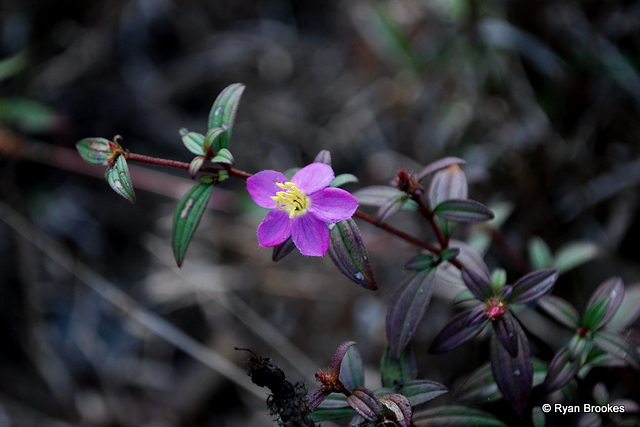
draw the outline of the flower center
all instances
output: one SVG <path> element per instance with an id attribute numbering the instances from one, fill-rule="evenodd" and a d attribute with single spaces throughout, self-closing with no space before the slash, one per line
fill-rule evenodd
<path id="1" fill-rule="evenodd" d="M 501 301 L 496 298 L 491 298 L 486 304 L 486 313 L 487 317 L 491 320 L 495 320 L 497 318 L 501 317 L 507 310 L 506 305 Z"/>
<path id="2" fill-rule="evenodd" d="M 297 187 L 293 182 L 286 182 L 284 183 L 276 183 L 276 185 L 284 190 L 276 193 L 276 196 L 270 197 L 277 202 L 278 209 L 284 210 L 289 212 L 289 218 L 292 219 L 296 216 L 304 214 L 311 203 L 311 200 L 306 196 L 304 192 Z"/>

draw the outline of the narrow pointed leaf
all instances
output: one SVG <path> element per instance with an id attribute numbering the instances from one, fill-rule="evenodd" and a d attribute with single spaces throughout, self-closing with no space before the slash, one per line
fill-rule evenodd
<path id="1" fill-rule="evenodd" d="M 346 396 L 336 393 L 332 393 L 327 396 L 324 396 L 322 402 L 316 407 L 311 407 L 308 403 L 308 405 L 313 411 L 308 418 L 312 419 L 315 422 L 338 419 L 355 415 L 355 411 L 348 404 Z M 306 401 L 310 401 L 308 397 Z M 310 394 L 310 396 L 315 393 L 316 392 Z"/>
<path id="2" fill-rule="evenodd" d="M 190 132 L 185 130 L 181 131 L 182 137 L 182 141 L 186 148 L 192 153 L 196 155 L 205 155 L 204 142 L 205 137 L 201 134 L 194 132 Z"/>
<path id="3" fill-rule="evenodd" d="M 238 83 L 234 83 L 225 88 L 219 95 L 212 106 L 209 116 L 208 123 L 208 129 L 221 128 L 226 131 L 216 138 L 213 144 L 214 151 L 217 152 L 222 148 L 228 147 L 230 137 L 240 99 L 245 88 L 245 85 Z"/>
<path id="4" fill-rule="evenodd" d="M 358 183 L 358 179 L 355 175 L 351 174 L 345 173 L 344 174 L 340 174 L 336 176 L 330 186 L 333 187 L 340 187 L 346 184 L 353 183 Z"/>
<path id="5" fill-rule="evenodd" d="M 213 189 L 214 183 L 199 183 L 187 192 L 177 206 L 174 216 L 172 242 L 174 257 L 178 265 L 181 266 L 187 249 L 197 227 L 205 210 Z"/>
<path id="6" fill-rule="evenodd" d="M 450 247 L 449 248 L 442 250 L 439 256 L 440 260 L 443 261 L 448 261 L 455 258 L 459 255 L 461 249 Z"/>
<path id="7" fill-rule="evenodd" d="M 273 248 L 272 257 L 272 261 L 277 262 L 281 260 L 295 249 L 295 245 L 291 237 L 290 237 L 282 243 Z"/>
<path id="8" fill-rule="evenodd" d="M 115 162 L 115 164 L 107 169 L 105 175 L 106 180 L 114 191 L 132 203 L 135 203 L 135 195 L 126 160 L 123 155 L 120 155 Z"/>
<path id="9" fill-rule="evenodd" d="M 395 356 L 392 352 L 389 346 L 387 346 L 380 361 L 380 367 L 382 383 L 384 387 L 396 388 L 409 381 L 416 379 L 418 375 L 415 355 L 411 347 L 407 347 L 401 352 L 399 356 Z"/>
<path id="10" fill-rule="evenodd" d="M 581 241 L 567 243 L 557 250 L 553 266 L 556 269 L 562 274 L 575 268 L 578 266 L 590 261 L 600 255 L 601 249 L 593 243 Z"/>
<path id="11" fill-rule="evenodd" d="M 543 385 L 546 392 L 550 393 L 562 387 L 578 374 L 580 367 L 579 359 L 571 359 L 567 348 L 561 348 L 554 356 L 549 365 L 547 375 Z"/>
<path id="12" fill-rule="evenodd" d="M 76 148 L 83 160 L 93 165 L 107 165 L 114 146 L 110 141 L 104 138 L 94 137 L 90 138 L 86 138 L 81 140 L 76 143 Z"/>
<path id="13" fill-rule="evenodd" d="M 351 391 L 356 388 L 364 386 L 364 367 L 361 355 L 360 354 L 355 347 L 349 347 L 341 362 L 340 375 L 340 379 L 346 388 Z"/>
<path id="14" fill-rule="evenodd" d="M 211 162 L 216 163 L 234 164 L 234 158 L 230 151 L 225 148 L 221 148 L 217 153 L 211 160 Z"/>
<path id="15" fill-rule="evenodd" d="M 399 388 L 398 392 L 405 396 L 409 399 L 411 406 L 416 406 L 418 405 L 434 399 L 439 396 L 448 392 L 447 387 L 435 381 L 423 380 L 413 380 L 405 383 Z"/>
<path id="16" fill-rule="evenodd" d="M 402 192 L 399 196 L 387 199 L 383 205 L 381 205 L 377 213 L 377 219 L 379 224 L 384 222 L 390 217 L 394 214 L 401 210 L 406 203 L 409 199 L 408 195 Z"/>
<path id="17" fill-rule="evenodd" d="M 454 157 L 447 157 L 433 162 L 424 167 L 417 175 L 418 180 L 421 180 L 427 176 L 440 170 L 446 168 L 455 164 L 466 164 L 466 161 L 460 158 Z"/>
<path id="18" fill-rule="evenodd" d="M 598 347 L 616 358 L 621 360 L 630 366 L 637 370 L 640 370 L 640 356 L 635 346 L 621 336 L 617 334 L 602 330 L 594 334 L 594 344 Z"/>
<path id="19" fill-rule="evenodd" d="M 361 205 L 380 207 L 384 205 L 390 199 L 395 199 L 405 194 L 405 193 L 393 187 L 387 186 L 371 186 L 357 190 L 353 194 Z M 407 200 L 401 209 L 410 210 L 417 210 L 417 204 L 411 200 Z"/>
<path id="20" fill-rule="evenodd" d="M 511 295 L 508 300 L 508 302 L 516 304 L 526 303 L 541 297 L 550 292 L 558 277 L 558 272 L 555 270 L 537 270 L 539 271 L 534 271 L 522 277 L 513 284 L 513 289 Z"/>
<path id="21" fill-rule="evenodd" d="M 190 163 L 189 168 L 189 175 L 190 175 L 192 179 L 194 179 L 206 160 L 206 157 L 202 156 L 195 156 Z"/>
<path id="22" fill-rule="evenodd" d="M 394 393 L 381 396 L 379 400 L 384 406 L 394 414 L 398 426 L 403 427 L 410 427 L 411 417 L 412 419 L 412 412 L 411 405 L 408 398 L 398 393 Z"/>
<path id="23" fill-rule="evenodd" d="M 221 127 L 213 127 L 208 130 L 203 140 L 202 147 L 205 153 L 209 153 L 211 148 L 216 146 L 216 140 L 227 131 Z"/>
<path id="24" fill-rule="evenodd" d="M 489 320 L 469 325 L 468 321 L 471 311 L 466 311 L 455 316 L 440 332 L 435 338 L 429 349 L 429 353 L 441 353 L 446 352 L 477 336 L 489 322 Z"/>
<path id="25" fill-rule="evenodd" d="M 464 268 L 461 273 L 462 278 L 465 284 L 468 289 L 477 299 L 481 301 L 485 301 L 492 296 L 494 292 L 492 287 L 488 280 L 476 271 L 466 268 Z"/>
<path id="26" fill-rule="evenodd" d="M 354 410 L 367 421 L 374 421 L 383 417 L 384 413 L 384 408 L 382 404 L 372 391 L 365 388 L 356 388 L 353 392 L 347 399 L 347 401 Z"/>
<path id="27" fill-rule="evenodd" d="M 347 278 L 366 289 L 373 290 L 377 290 L 378 286 L 373 273 L 373 269 L 365 246 L 359 230 L 354 220 L 350 218 L 332 225 L 330 232 L 330 242 L 328 253 L 330 257 L 336 266 Z"/>
<path id="28" fill-rule="evenodd" d="M 419 271 L 428 269 L 433 268 L 437 260 L 437 257 L 431 254 L 420 254 L 412 259 L 407 263 L 404 266 L 405 269 L 413 270 L 417 270 Z"/>
<path id="29" fill-rule="evenodd" d="M 531 394 L 531 389 L 533 381 L 533 367 L 531 359 L 529 343 L 527 338 L 520 326 L 515 322 L 518 338 L 518 350 L 517 357 L 512 357 L 496 337 L 492 336 L 490 348 L 490 355 L 492 371 L 497 384 L 505 399 L 519 415 L 522 415 Z"/>
<path id="30" fill-rule="evenodd" d="M 397 287 L 390 298 L 388 311 L 386 317 L 386 334 L 388 342 L 393 354 L 398 356 L 408 344 L 416 331 L 428 307 L 436 281 L 435 269 L 430 269 L 417 272 L 409 276 L 401 283 Z"/>
<path id="31" fill-rule="evenodd" d="M 468 408 L 460 406 L 443 406 L 437 408 L 431 409 L 414 414 L 412 422 L 416 427 L 507 427 L 504 423 L 491 414 L 480 410 Z"/>
<path id="32" fill-rule="evenodd" d="M 476 201 L 468 199 L 463 200 L 455 199 L 450 199 L 442 202 L 435 207 L 434 212 L 436 216 L 446 220 L 458 223 L 470 223 L 488 221 L 494 217 L 493 213 L 484 205 Z"/>
<path id="33" fill-rule="evenodd" d="M 587 319 L 593 318 L 589 322 L 589 329 L 596 329 L 604 326 L 613 318 L 620 306 L 624 298 L 625 292 L 622 280 L 618 276 L 604 281 L 594 292 L 588 302 L 585 311 L 584 317 L 585 319 L 584 323 L 587 323 Z M 599 312 L 593 307 L 601 301 L 604 301 L 604 310 L 601 316 L 596 312 Z"/>
<path id="34" fill-rule="evenodd" d="M 535 269 L 543 269 L 550 268 L 554 261 L 552 252 L 546 242 L 538 236 L 535 236 L 528 240 L 528 248 L 529 260 L 534 270 Z"/>
<path id="35" fill-rule="evenodd" d="M 578 328 L 580 325 L 580 316 L 577 310 L 566 301 L 558 297 L 552 295 L 548 295 L 541 298 L 536 301 L 539 307 L 541 308 L 557 321 L 562 324 L 570 328 Z"/>
<path id="36" fill-rule="evenodd" d="M 510 355 L 512 357 L 516 357 L 518 352 L 518 338 L 515 324 L 517 321 L 507 310 L 501 318 L 496 319 L 491 322 L 495 332 L 496 336 L 504 348 Z"/>

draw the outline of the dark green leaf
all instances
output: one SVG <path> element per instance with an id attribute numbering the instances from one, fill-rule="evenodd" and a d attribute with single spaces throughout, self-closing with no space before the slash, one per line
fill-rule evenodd
<path id="1" fill-rule="evenodd" d="M 451 247 L 441 251 L 439 257 L 441 261 L 448 261 L 455 258 L 459 255 L 460 251 L 460 249 Z"/>
<path id="2" fill-rule="evenodd" d="M 212 106 L 209 116 L 208 123 L 208 129 L 221 128 L 226 131 L 215 139 L 213 147 L 216 153 L 222 148 L 227 148 L 235 118 L 236 113 L 241 96 L 245 88 L 244 84 L 238 83 L 234 83 L 225 88 L 219 95 Z"/>
<path id="3" fill-rule="evenodd" d="M 436 206 L 434 210 L 434 214 L 439 217 L 446 220 L 458 223 L 470 223 L 486 221 L 493 218 L 493 213 L 486 207 L 477 201 L 466 199 L 464 200 L 452 199 L 444 201 Z"/>
<path id="4" fill-rule="evenodd" d="M 403 266 L 405 269 L 423 271 L 421 270 L 426 270 L 432 268 L 436 262 L 438 258 L 431 254 L 420 254 L 415 257 Z"/>
<path id="5" fill-rule="evenodd" d="M 552 295 L 548 295 L 536 300 L 537 304 L 546 312 L 558 322 L 570 328 L 578 328 L 580 325 L 580 316 L 576 309 L 563 299 Z"/>
<path id="6" fill-rule="evenodd" d="M 349 279 L 366 289 L 375 290 L 378 288 L 368 254 L 359 230 L 354 220 L 350 218 L 332 225 L 330 232 L 330 243 L 328 251 L 329 256 L 340 271 Z"/>
<path id="7" fill-rule="evenodd" d="M 349 347 L 341 363 L 340 374 L 340 378 L 344 386 L 351 391 L 358 387 L 364 387 L 364 368 L 362 359 L 359 353 L 355 347 Z"/>
<path id="8" fill-rule="evenodd" d="M 594 330 L 603 327 L 613 318 L 623 301 L 625 292 L 622 280 L 618 276 L 604 281 L 594 292 L 588 302 L 584 315 L 583 326 L 590 330 Z"/>
<path id="9" fill-rule="evenodd" d="M 475 409 L 468 408 L 460 406 L 444 406 L 424 411 L 414 414 L 412 422 L 416 427 L 506 427 L 506 425 L 489 413 Z"/>
<path id="10" fill-rule="evenodd" d="M 174 257 L 178 265 L 181 266 L 189 244 L 205 210 L 213 189 L 215 183 L 199 183 L 187 192 L 177 206 L 174 216 L 172 242 Z"/>
<path id="11" fill-rule="evenodd" d="M 129 172 L 126 160 L 124 155 L 119 155 L 113 166 L 112 166 L 107 169 L 105 175 L 106 180 L 114 191 L 132 203 L 135 203 L 136 199 Z"/>
<path id="12" fill-rule="evenodd" d="M 211 160 L 211 162 L 216 163 L 234 164 L 234 160 L 233 156 L 229 150 L 225 148 L 221 148 L 217 153 Z"/>
<path id="13" fill-rule="evenodd" d="M 414 353 L 410 346 L 406 348 L 397 356 L 393 355 L 389 346 L 387 346 L 380 361 L 380 367 L 382 383 L 383 386 L 396 388 L 409 381 L 416 379 L 417 375 L 417 367 Z"/>
<path id="14" fill-rule="evenodd" d="M 104 138 L 97 137 L 93 138 L 85 138 L 76 143 L 76 149 L 85 161 L 93 165 L 108 165 L 109 161 L 109 157 L 112 153 L 114 148 L 116 147 L 115 144 Z"/>
<path id="15" fill-rule="evenodd" d="M 393 354 L 398 356 L 408 344 L 413 336 L 426 312 L 431 298 L 436 281 L 435 269 L 430 269 L 413 273 L 397 286 L 389 301 L 389 306 L 386 317 L 386 334 L 388 342 Z"/>
<path id="16" fill-rule="evenodd" d="M 215 128 L 210 128 L 204 138 L 202 146 L 205 153 L 210 153 L 211 146 L 215 147 L 219 145 L 216 142 L 217 139 L 227 131 L 221 127 L 213 127 Z M 218 152 L 215 153 L 218 154 Z"/>

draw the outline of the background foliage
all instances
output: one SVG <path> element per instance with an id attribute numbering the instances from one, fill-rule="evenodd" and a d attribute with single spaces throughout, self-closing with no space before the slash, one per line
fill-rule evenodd
<path id="1" fill-rule="evenodd" d="M 174 267 L 169 243 L 174 205 L 193 183 L 186 175 L 130 166 L 138 203 L 134 206 L 114 195 L 104 183 L 86 176 L 104 174 L 86 166 L 71 149 L 80 137 L 122 135 L 129 150 L 189 161 L 177 131 L 183 127 L 203 133 L 211 104 L 221 89 L 236 81 L 247 85 L 234 127 L 234 156 L 244 170 L 284 169 L 309 163 L 321 149 L 331 150 L 335 173 L 355 173 L 362 186 L 386 184 L 400 166 L 415 171 L 440 156 L 464 157 L 472 196 L 498 211 L 510 213 L 486 254 L 487 265 L 507 267 L 510 280 L 523 273 L 530 237 L 539 235 L 555 251 L 578 238 L 598 246 L 600 258 L 561 277 L 554 292 L 583 310 L 594 287 L 611 276 L 621 276 L 630 294 L 638 293 L 639 264 L 640 96 L 640 3 L 632 1 L 348 1 L 74 1 L 20 2 L 0 0 L 0 263 L 1 293 L 0 418 L 13 425 L 268 425 L 263 398 L 243 388 L 245 355 L 232 349 L 238 345 L 272 357 L 294 381 L 305 378 L 313 389 L 312 374 L 327 361 L 338 344 L 353 339 L 373 375 L 383 348 L 386 301 L 405 274 L 400 267 L 416 250 L 365 224 L 359 225 L 375 266 L 379 292 L 365 292 L 338 274 L 328 260 L 303 259 L 297 254 L 273 265 L 270 251 L 256 247 L 255 228 L 263 213 L 254 208 L 240 181 L 218 186 L 181 271 Z M 435 300 L 415 339 L 421 376 L 451 386 L 486 360 L 488 343 L 469 344 L 443 356 L 426 355 L 426 349 L 453 311 Z M 193 347 L 159 338 L 182 331 L 236 366 L 238 381 L 225 378 L 193 357 Z M 603 380 L 614 397 L 626 395 L 639 380 L 598 369 L 587 378 L 587 387 Z M 569 333 L 551 322 L 539 324 L 549 358 Z M 425 231 L 409 216 L 399 212 L 390 222 L 419 236 Z M 125 296 L 135 298 L 117 309 L 108 301 Z M 455 398 L 450 393 L 431 403 L 437 405 Z M 455 237 L 466 239 L 464 227 Z"/>

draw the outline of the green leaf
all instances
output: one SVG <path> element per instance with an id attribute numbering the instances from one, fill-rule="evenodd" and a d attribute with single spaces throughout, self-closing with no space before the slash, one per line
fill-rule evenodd
<path id="1" fill-rule="evenodd" d="M 432 268 L 435 264 L 438 258 L 431 254 L 420 254 L 415 257 L 405 264 L 404 267 L 405 269 L 422 271 L 422 270 L 426 270 Z"/>
<path id="2" fill-rule="evenodd" d="M 42 103 L 25 98 L 17 98 L 8 98 L 0 99 L 0 121 L 14 126 L 23 131 L 36 133 L 49 131 L 58 123 L 60 118 L 56 112 L 51 108 Z"/>
<path id="3" fill-rule="evenodd" d="M 555 259 L 552 267 L 557 270 L 562 274 L 572 269 L 597 257 L 601 252 L 599 247 L 594 244 L 589 242 L 578 241 L 576 242 L 571 242 L 559 248 L 555 255 Z"/>
<path id="4" fill-rule="evenodd" d="M 215 183 L 199 183 L 188 191 L 179 203 L 174 214 L 172 242 L 174 257 L 179 267 L 181 266 L 187 249 L 189 244 L 205 210 Z"/>
<path id="5" fill-rule="evenodd" d="M 436 206 L 434 210 L 434 214 L 439 217 L 446 220 L 458 223 L 469 223 L 486 221 L 493 218 L 493 213 L 486 207 L 479 202 L 467 199 L 463 200 L 451 199 L 443 202 Z"/>
<path id="6" fill-rule="evenodd" d="M 458 248 L 449 248 L 442 250 L 439 256 L 439 257 L 441 261 L 448 261 L 455 258 L 459 255 L 460 251 Z"/>
<path id="7" fill-rule="evenodd" d="M 584 314 L 582 324 L 586 330 L 592 331 L 597 328 L 603 319 L 608 307 L 608 301 L 603 299 L 596 301 L 587 308 Z"/>
<path id="8" fill-rule="evenodd" d="M 491 414 L 483 411 L 459 406 L 444 406 L 420 412 L 414 414 L 412 424 L 418 427 L 454 427 L 458 426 L 479 427 L 506 427 L 506 425 Z"/>
<path id="9" fill-rule="evenodd" d="M 355 221 L 351 218 L 332 225 L 330 228 L 330 242 L 328 253 L 330 257 L 338 269 L 349 279 L 366 289 L 373 290 L 377 290 L 378 286 L 373 273 L 373 269 L 371 265 L 367 251 Z"/>
<path id="10" fill-rule="evenodd" d="M 198 172 L 203 165 L 206 160 L 206 156 L 195 156 L 190 163 L 189 168 L 189 174 L 193 180 L 195 178 Z"/>
<path id="11" fill-rule="evenodd" d="M 380 366 L 382 386 L 392 388 L 400 387 L 407 382 L 416 379 L 417 375 L 417 367 L 414 353 L 410 347 L 404 349 L 399 356 L 393 355 L 389 346 L 387 346 L 380 361 Z"/>
<path id="12" fill-rule="evenodd" d="M 132 203 L 135 203 L 136 199 L 127 164 L 124 155 L 119 155 L 114 165 L 110 167 L 106 170 L 105 177 L 112 189 L 117 193 Z"/>
<path id="13" fill-rule="evenodd" d="M 229 150 L 225 148 L 221 148 L 217 153 L 211 160 L 211 162 L 216 163 L 234 164 L 234 160 L 233 156 Z"/>
<path id="14" fill-rule="evenodd" d="M 181 129 L 182 141 L 186 148 L 192 153 L 196 155 L 205 155 L 204 144 L 205 137 L 201 134 L 194 132 L 190 132 L 185 129 Z"/>
<path id="15" fill-rule="evenodd" d="M 215 147 L 220 144 L 216 144 L 216 140 L 227 131 L 221 127 L 215 127 L 210 129 L 209 129 L 204 139 L 203 146 L 205 153 L 208 153 L 213 145 Z M 221 149 L 216 149 L 219 150 Z"/>
<path id="16" fill-rule="evenodd" d="M 355 175 L 347 173 L 343 173 L 345 174 L 340 174 L 336 176 L 330 186 L 333 187 L 340 187 L 346 184 L 351 183 L 357 183 L 358 179 Z"/>
<path id="17" fill-rule="evenodd" d="M 416 406 L 431 400 L 448 392 L 447 387 L 435 381 L 423 380 L 414 380 L 403 383 L 401 387 L 398 387 L 398 391 L 409 399 L 411 406 Z"/>
<path id="18" fill-rule="evenodd" d="M 235 118 L 236 113 L 240 99 L 245 88 L 245 85 L 238 83 L 234 83 L 225 88 L 219 95 L 215 101 L 210 111 L 208 122 L 208 129 L 221 128 L 226 131 L 217 137 L 214 141 L 213 149 L 216 153 L 222 148 L 227 148 Z"/>
<path id="19" fill-rule="evenodd" d="M 83 160 L 93 165 L 108 165 L 110 156 L 115 148 L 115 144 L 104 138 L 95 137 L 93 138 L 85 138 L 76 143 L 76 148 Z"/>
<path id="20" fill-rule="evenodd" d="M 28 55 L 26 49 L 14 55 L 0 60 L 0 82 L 11 77 L 21 72 L 28 64 Z"/>
<path id="21" fill-rule="evenodd" d="M 528 251 L 530 264 L 534 270 L 550 268 L 554 261 L 553 256 L 549 247 L 543 239 L 537 236 L 531 237 L 528 242 Z"/>

